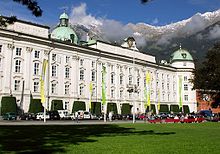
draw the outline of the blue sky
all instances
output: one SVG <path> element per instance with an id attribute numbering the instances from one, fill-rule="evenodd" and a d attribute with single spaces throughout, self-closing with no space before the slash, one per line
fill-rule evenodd
<path id="1" fill-rule="evenodd" d="M 117 21 L 123 24 L 132 23 L 136 24 L 140 22 L 149 24 L 154 25 L 165 25 L 170 23 L 179 21 L 190 17 L 198 12 L 202 13 L 210 11 L 214 11 L 220 8 L 220 0 L 154 0 L 149 3 L 142 5 L 139 0 L 37 0 L 39 4 L 43 10 L 43 16 L 38 18 L 34 17 L 30 12 L 21 5 L 19 5 L 11 0 L 0 0 L 0 14 L 8 16 L 9 15 L 13 15 L 17 16 L 17 18 L 43 24 L 48 26 L 54 25 L 58 22 L 58 18 L 65 8 L 68 14 L 72 13 L 74 8 L 81 6 L 83 4 L 85 4 L 84 10 L 88 16 L 93 17 L 96 19 L 103 18 Z"/>

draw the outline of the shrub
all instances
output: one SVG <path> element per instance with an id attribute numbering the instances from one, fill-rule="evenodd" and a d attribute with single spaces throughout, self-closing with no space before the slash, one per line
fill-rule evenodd
<path id="1" fill-rule="evenodd" d="M 121 113 L 122 115 L 131 114 L 131 111 L 130 104 L 126 103 L 124 104 L 122 104 Z"/>
<path id="2" fill-rule="evenodd" d="M 1 102 L 1 114 L 4 114 L 8 112 L 13 112 L 17 114 L 17 110 L 16 97 L 8 96 L 3 96 Z"/>
<path id="3" fill-rule="evenodd" d="M 108 103 L 107 106 L 107 114 L 112 111 L 115 113 L 113 114 L 118 114 L 117 110 L 117 106 L 116 103 Z"/>
<path id="4" fill-rule="evenodd" d="M 91 105 L 91 111 L 89 111 L 93 114 L 100 115 L 101 113 L 101 102 L 92 102 Z"/>
<path id="5" fill-rule="evenodd" d="M 86 110 L 85 102 L 81 101 L 74 101 L 73 107 L 72 110 L 73 113 L 80 110 Z"/>
<path id="6" fill-rule="evenodd" d="M 164 104 L 160 105 L 160 112 L 164 113 L 168 113 L 169 111 L 168 105 Z"/>
<path id="7" fill-rule="evenodd" d="M 52 100 L 51 105 L 51 109 L 52 111 L 59 110 L 63 110 L 63 101 L 61 100 Z"/>
<path id="8" fill-rule="evenodd" d="M 44 108 L 42 105 L 41 100 L 42 99 L 31 99 L 31 101 L 29 107 L 29 111 L 30 113 L 34 113 L 43 112 Z"/>
<path id="9" fill-rule="evenodd" d="M 170 105 L 170 111 L 175 112 L 173 113 L 178 113 L 179 111 L 179 105 Z"/>

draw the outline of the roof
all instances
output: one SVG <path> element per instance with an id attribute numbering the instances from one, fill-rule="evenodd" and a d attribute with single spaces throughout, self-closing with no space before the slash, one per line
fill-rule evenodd
<path id="1" fill-rule="evenodd" d="M 64 12 L 64 14 L 63 12 L 60 16 L 60 19 L 69 19 L 68 15 Z"/>
<path id="2" fill-rule="evenodd" d="M 69 27 L 58 27 L 54 29 L 51 34 L 51 38 L 57 39 L 59 40 L 66 41 L 70 40 L 72 43 L 77 44 L 78 42 L 78 38 L 76 34 L 73 29 L 72 29 Z"/>
<path id="3" fill-rule="evenodd" d="M 172 54 L 170 59 L 170 63 L 174 62 L 175 61 L 193 61 L 193 59 L 190 53 L 186 50 L 181 48 L 181 47 L 180 45 L 180 49 L 179 49 Z"/>

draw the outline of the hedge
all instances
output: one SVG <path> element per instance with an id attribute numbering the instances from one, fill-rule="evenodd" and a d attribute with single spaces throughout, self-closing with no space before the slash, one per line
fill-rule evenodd
<path id="1" fill-rule="evenodd" d="M 63 110 L 63 101 L 61 100 L 52 100 L 51 105 L 51 109 L 52 111 L 57 110 Z"/>
<path id="2" fill-rule="evenodd" d="M 160 112 L 164 113 L 168 113 L 169 111 L 168 105 L 164 104 L 160 105 Z"/>
<path id="3" fill-rule="evenodd" d="M 107 114 L 112 111 L 115 113 L 113 114 L 118 114 L 117 107 L 116 103 L 108 103 L 107 106 Z"/>
<path id="4" fill-rule="evenodd" d="M 179 105 L 170 105 L 170 111 L 175 112 L 173 113 L 178 113 L 179 111 Z"/>
<path id="5" fill-rule="evenodd" d="M 74 101 L 72 111 L 73 113 L 80 110 L 84 110 L 85 112 L 86 108 L 85 102 L 81 101 Z"/>
<path id="6" fill-rule="evenodd" d="M 183 105 L 183 112 L 186 113 L 190 113 L 189 106 L 187 105 Z"/>
<path id="7" fill-rule="evenodd" d="M 130 104 L 126 103 L 124 103 L 123 105 L 122 103 L 121 112 L 122 115 L 131 114 L 131 109 Z"/>
<path id="8" fill-rule="evenodd" d="M 30 113 L 34 113 L 43 112 L 44 108 L 42 105 L 41 100 L 42 99 L 30 99 L 29 111 Z"/>
<path id="9" fill-rule="evenodd" d="M 99 115 L 101 114 L 101 102 L 91 102 L 91 111 L 90 111 L 92 114 Z"/>
<path id="10" fill-rule="evenodd" d="M 3 96 L 1 102 L 1 114 L 4 114 L 8 112 L 13 112 L 17 114 L 17 110 L 16 97 L 8 96 Z"/>

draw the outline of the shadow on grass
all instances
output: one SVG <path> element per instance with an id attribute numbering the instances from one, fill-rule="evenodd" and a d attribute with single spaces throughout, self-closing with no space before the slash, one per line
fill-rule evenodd
<path id="1" fill-rule="evenodd" d="M 50 124 L 46 126 L 0 126 L 0 153 L 14 152 L 19 153 L 51 153 L 58 152 L 65 153 L 65 146 L 72 144 L 76 145 L 85 142 L 95 142 L 98 140 L 89 139 L 89 137 L 99 137 L 106 136 L 104 137 L 113 136 L 117 136 L 140 135 L 165 135 L 176 134 L 173 132 L 167 132 L 157 133 L 152 130 L 146 131 L 137 131 L 133 128 L 120 127 L 117 125 L 81 125 L 67 126 L 55 125 L 51 126 Z"/>

